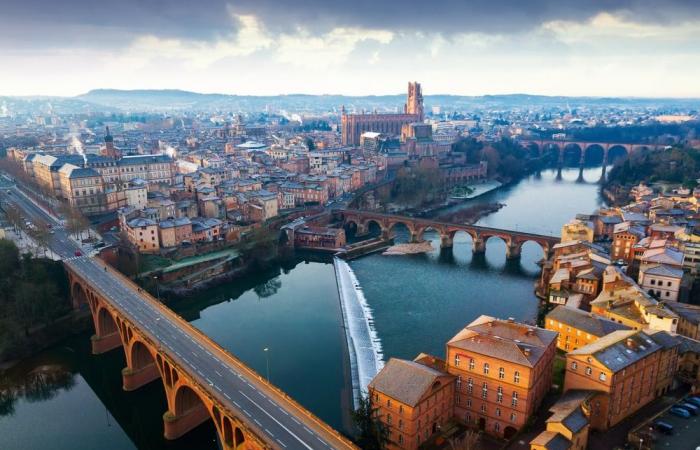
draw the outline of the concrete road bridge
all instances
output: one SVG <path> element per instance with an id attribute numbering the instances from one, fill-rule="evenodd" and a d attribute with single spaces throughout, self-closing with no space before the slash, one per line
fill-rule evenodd
<path id="1" fill-rule="evenodd" d="M 49 236 L 49 248 L 62 258 L 69 279 L 73 306 L 77 309 L 90 309 L 96 334 L 92 337 L 92 351 L 97 354 L 120 348 L 125 352 L 126 366 L 122 371 L 123 388 L 129 392 L 151 382 L 162 382 L 168 410 L 163 414 L 164 434 L 167 439 L 176 439 L 206 421 L 213 421 L 223 450 L 246 449 L 310 450 L 315 449 L 357 449 L 351 442 L 168 308 L 100 259 L 81 255 L 78 251 L 85 252 L 56 219 L 16 187 L 0 190 L 0 201 L 17 206 L 23 211 L 23 215 L 39 226 L 52 226 L 55 232 Z"/>
<path id="2" fill-rule="evenodd" d="M 349 227 L 356 227 L 357 233 L 362 234 L 369 232 L 369 228 L 373 223 L 380 228 L 382 237 L 387 239 L 392 237 L 394 228 L 397 224 L 402 224 L 407 228 L 410 235 L 410 242 L 422 242 L 425 231 L 432 230 L 440 234 L 441 248 L 452 248 L 455 235 L 459 232 L 464 232 L 471 236 L 473 243 L 473 253 L 485 253 L 487 242 L 492 238 L 500 238 L 506 243 L 506 257 L 512 259 L 520 257 L 523 245 L 527 242 L 534 242 L 540 245 L 543 251 L 543 257 L 548 258 L 555 244 L 561 242 L 558 237 L 472 225 L 444 222 L 431 219 L 417 218 L 358 210 L 342 209 L 333 210 L 334 219 Z"/>
<path id="3" fill-rule="evenodd" d="M 98 354 L 122 347 L 126 357 L 126 367 L 122 370 L 123 390 L 131 391 L 159 379 L 164 388 L 168 409 L 163 416 L 165 438 L 176 439 L 207 420 L 213 420 L 223 449 L 356 449 L 352 443 L 172 311 L 99 259 L 81 256 L 66 259 L 64 263 L 70 282 L 73 306 L 78 309 L 88 307 L 93 319 L 96 334 L 92 338 L 92 352 Z"/>

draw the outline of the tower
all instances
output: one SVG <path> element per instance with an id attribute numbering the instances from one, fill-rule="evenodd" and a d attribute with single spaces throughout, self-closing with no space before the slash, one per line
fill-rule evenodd
<path id="1" fill-rule="evenodd" d="M 409 82 L 408 87 L 408 94 L 406 108 L 406 114 L 413 114 L 418 116 L 421 123 L 424 119 L 424 111 L 422 91 L 420 83 L 416 82 Z"/>
<path id="2" fill-rule="evenodd" d="M 109 127 L 107 125 L 106 129 L 106 133 L 104 138 L 105 146 L 101 152 L 103 156 L 111 157 L 116 159 L 120 157 L 118 150 L 114 146 L 113 137 L 110 133 Z"/>

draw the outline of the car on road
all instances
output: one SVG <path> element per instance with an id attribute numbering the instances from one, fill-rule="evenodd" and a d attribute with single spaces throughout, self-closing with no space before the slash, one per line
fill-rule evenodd
<path id="1" fill-rule="evenodd" d="M 674 429 L 673 425 L 669 424 L 666 422 L 659 420 L 657 420 L 654 424 L 654 428 L 658 431 L 664 434 L 668 435 L 672 435 L 674 430 Z"/>
<path id="2" fill-rule="evenodd" d="M 80 250 L 76 250 L 74 253 L 74 257 L 75 256 L 77 257 L 82 256 L 82 252 Z"/>
<path id="3" fill-rule="evenodd" d="M 690 413 L 686 410 L 682 408 L 678 407 L 672 407 L 669 411 L 669 413 L 675 416 L 683 418 L 690 418 Z"/>

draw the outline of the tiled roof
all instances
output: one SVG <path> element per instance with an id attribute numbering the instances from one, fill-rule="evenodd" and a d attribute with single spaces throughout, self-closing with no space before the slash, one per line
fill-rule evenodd
<path id="1" fill-rule="evenodd" d="M 556 339 L 557 333 L 549 330 L 510 321 L 499 320 L 483 314 L 454 336 L 447 344 L 451 346 L 476 353 L 493 357 L 529 367 L 534 367 L 549 345 Z"/>
<path id="2" fill-rule="evenodd" d="M 447 374 L 424 365 L 417 362 L 391 358 L 384 367 L 374 378 L 370 383 L 368 387 L 376 390 L 400 402 L 410 406 L 416 406 L 421 398 L 432 389 L 434 385 L 442 377 L 452 377 Z"/>
<path id="3" fill-rule="evenodd" d="M 566 438 L 562 435 L 558 433 L 553 431 L 546 430 L 542 432 L 529 443 L 532 445 L 538 445 L 543 447 L 549 450 L 567 450 L 572 447 L 572 443 Z"/>

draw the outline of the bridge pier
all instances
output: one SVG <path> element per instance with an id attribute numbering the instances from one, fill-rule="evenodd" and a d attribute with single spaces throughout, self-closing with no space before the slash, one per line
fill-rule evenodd
<path id="1" fill-rule="evenodd" d="M 160 378 L 160 374 L 155 364 L 150 364 L 138 369 L 132 369 L 128 367 L 122 369 L 123 389 L 126 391 L 133 391 L 151 382 Z"/>
<path id="2" fill-rule="evenodd" d="M 92 355 L 98 355 L 109 351 L 122 346 L 121 338 L 118 332 L 114 332 L 103 336 L 99 336 L 96 334 L 91 337 L 92 351 Z"/>
<path id="3" fill-rule="evenodd" d="M 484 254 L 486 249 L 486 245 L 485 241 L 481 238 L 478 238 L 473 240 L 473 244 L 472 251 L 475 254 Z"/>
<path id="4" fill-rule="evenodd" d="M 453 239 L 454 238 L 449 235 L 441 235 L 441 241 L 440 248 L 452 248 L 453 246 Z"/>
<path id="5" fill-rule="evenodd" d="M 164 437 L 168 440 L 175 440 L 211 418 L 211 417 L 203 404 L 193 408 L 178 416 L 174 412 L 168 411 L 163 415 L 164 427 Z"/>
<path id="6" fill-rule="evenodd" d="M 507 245 L 506 248 L 506 259 L 514 260 L 515 259 L 519 259 L 521 255 L 521 251 L 522 247 L 518 245 Z"/>

